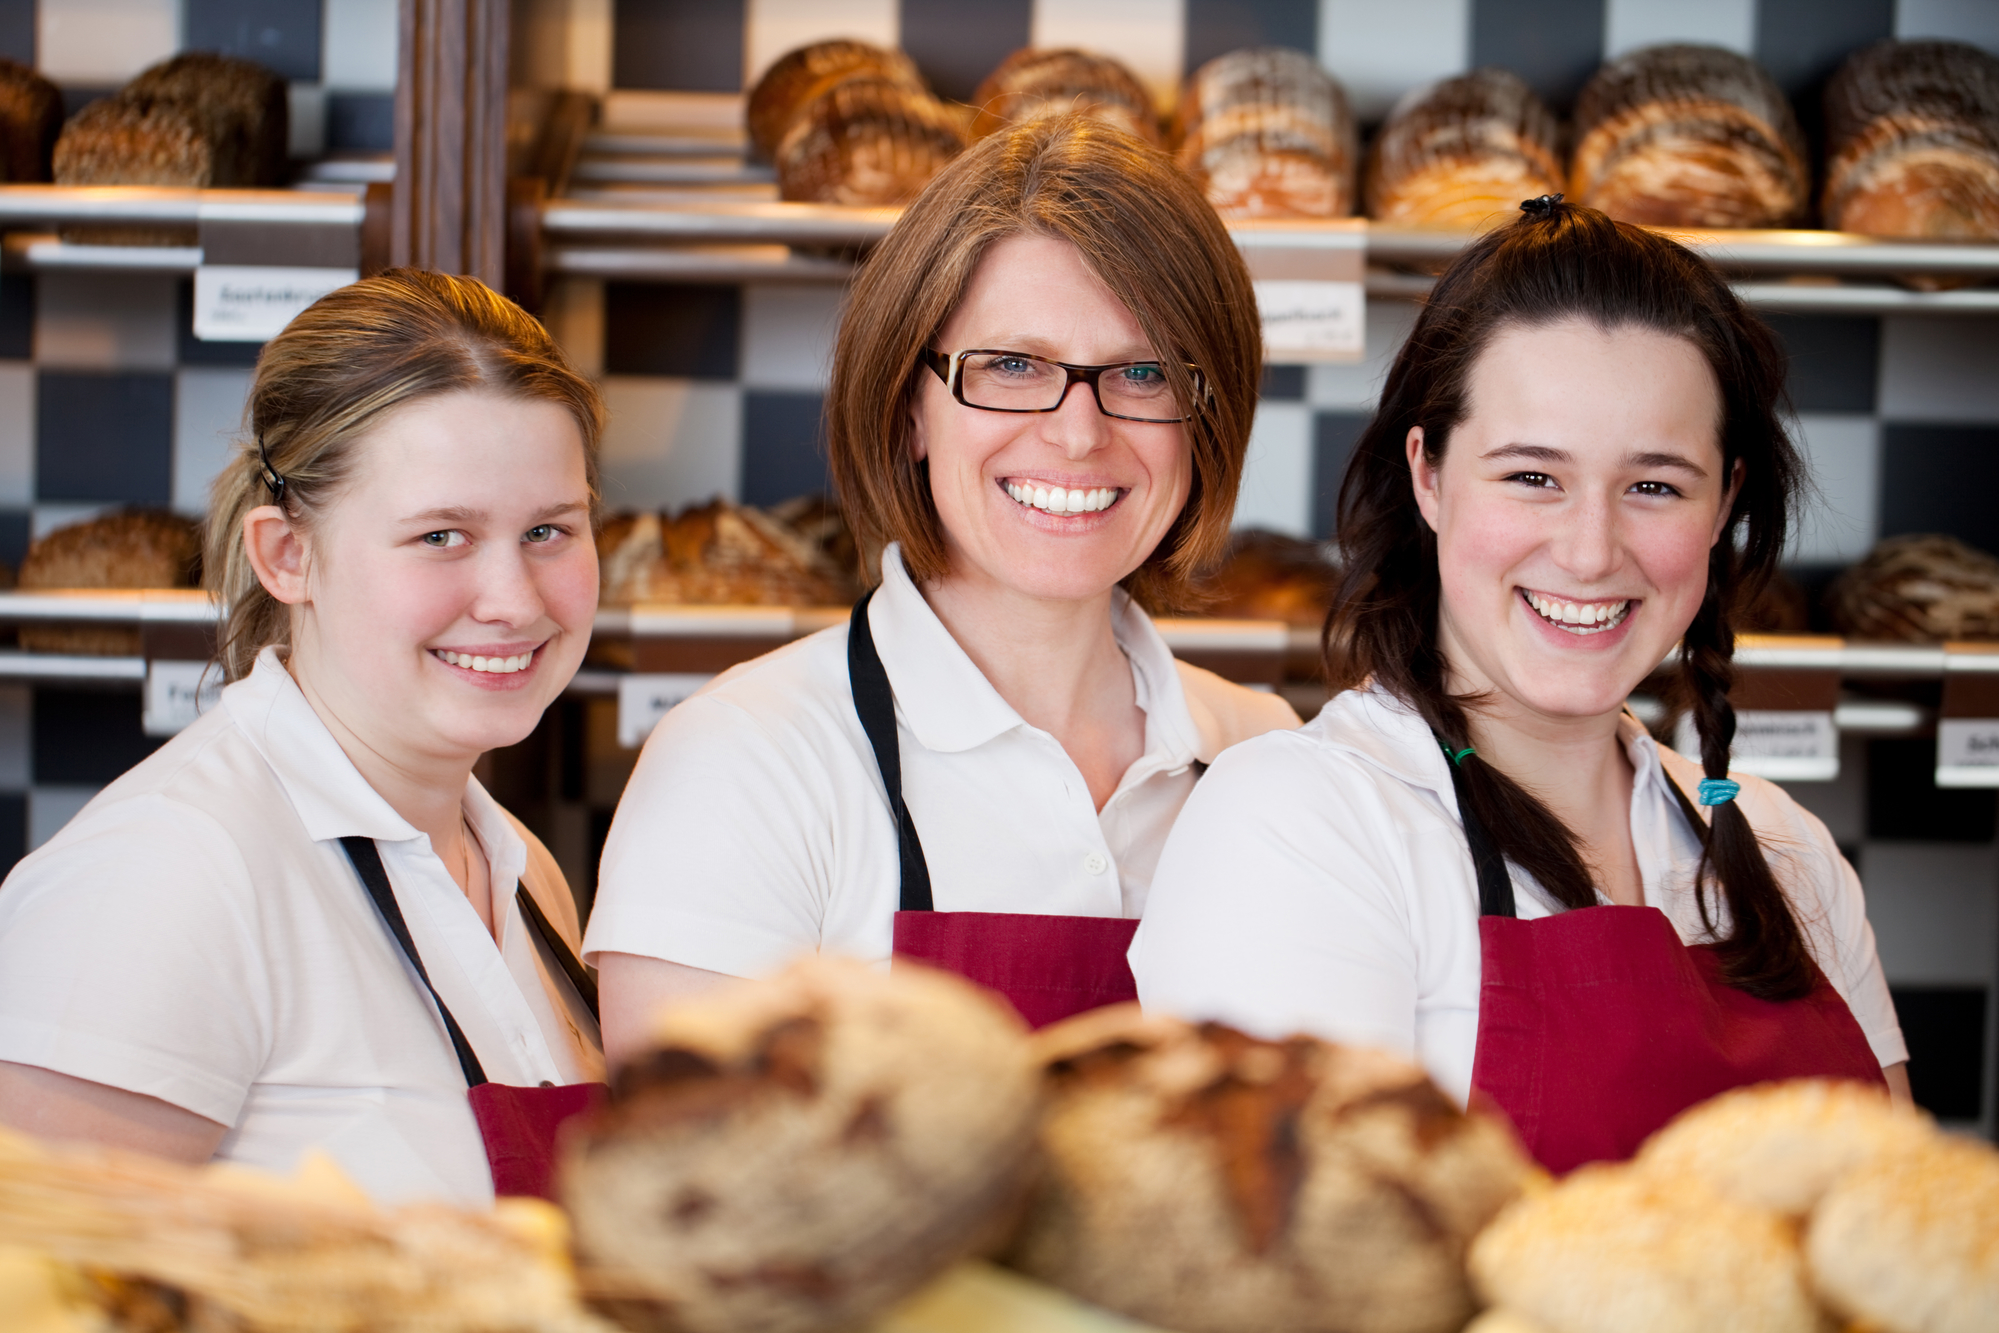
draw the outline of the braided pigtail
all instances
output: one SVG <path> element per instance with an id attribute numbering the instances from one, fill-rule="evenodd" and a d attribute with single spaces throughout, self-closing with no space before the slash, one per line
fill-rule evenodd
<path id="1" fill-rule="evenodd" d="M 1717 945 L 1725 981 L 1734 988 L 1767 1000 L 1798 999 L 1811 992 L 1817 977 L 1802 931 L 1739 804 L 1731 798 L 1711 806 L 1702 856 L 1696 871 L 1695 894 L 1703 924 L 1711 935 L 1716 931 L 1709 895 L 1711 884 L 1719 886 L 1732 923 L 1728 937 Z M 1715 546 L 1707 595 L 1681 640 L 1680 685 L 1695 720 L 1704 775 L 1711 781 L 1725 780 L 1737 720 L 1728 696 L 1736 672 L 1732 662 L 1734 635 L 1721 590 L 1735 586 L 1735 550 L 1726 540 Z"/>

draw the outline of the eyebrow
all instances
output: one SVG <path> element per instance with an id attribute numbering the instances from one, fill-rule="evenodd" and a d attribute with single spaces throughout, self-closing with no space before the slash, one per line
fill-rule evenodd
<path id="1" fill-rule="evenodd" d="M 986 343 L 966 343 L 965 349 L 979 348 L 990 350 L 1018 351 L 1052 360 L 1061 360 L 1053 343 L 1044 338 L 1030 334 L 1017 334 Z M 1112 365 L 1133 362 L 1149 362 L 1161 359 L 1148 348 L 1141 345 L 1133 348 L 1129 354 L 1100 364 Z"/>
<path id="2" fill-rule="evenodd" d="M 1482 460 L 1503 460 L 1514 459 L 1555 464 L 1573 463 L 1573 457 L 1566 451 L 1547 446 L 1517 443 L 1501 446 L 1482 455 Z M 1627 454 L 1622 461 L 1626 467 L 1676 469 L 1698 478 L 1707 478 L 1707 471 L 1681 454 L 1646 451 Z"/>
<path id="3" fill-rule="evenodd" d="M 401 523 L 443 524 L 478 523 L 491 518 L 487 511 L 463 506 L 445 506 L 422 511 L 406 516 Z M 588 510 L 587 503 L 580 501 L 552 503 L 530 515 L 529 527 L 572 513 Z"/>

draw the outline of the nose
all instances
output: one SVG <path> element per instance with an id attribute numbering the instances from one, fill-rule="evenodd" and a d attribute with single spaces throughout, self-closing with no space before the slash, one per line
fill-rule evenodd
<path id="1" fill-rule="evenodd" d="M 1094 394 L 1088 384 L 1079 381 L 1069 385 L 1062 402 L 1054 411 L 1041 416 L 1043 437 L 1062 450 L 1068 459 L 1075 461 L 1086 457 L 1104 444 L 1108 437 L 1109 420 L 1100 411 Z"/>
<path id="2" fill-rule="evenodd" d="M 533 566 L 520 542 L 490 544 L 478 564 L 477 582 L 470 614 L 480 623 L 506 626 L 517 629 L 533 625 L 544 617 L 546 606 Z"/>
<path id="3" fill-rule="evenodd" d="M 1623 546 L 1618 507 L 1614 497 L 1597 494 L 1590 494 L 1564 507 L 1551 551 L 1558 566 L 1582 585 L 1608 578 L 1619 570 L 1623 561 Z"/>

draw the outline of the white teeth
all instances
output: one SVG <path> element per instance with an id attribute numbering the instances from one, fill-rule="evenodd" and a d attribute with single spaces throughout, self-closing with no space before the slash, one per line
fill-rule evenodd
<path id="1" fill-rule="evenodd" d="M 1008 482 L 1003 486 L 1007 494 L 1017 502 L 1056 515 L 1099 512 L 1110 507 L 1120 494 L 1116 488 L 1082 488 L 1044 487 L 1021 483 Z"/>
<path id="2" fill-rule="evenodd" d="M 1631 601 L 1578 604 L 1529 592 L 1525 597 L 1535 611 L 1548 621 L 1578 634 L 1601 633 L 1621 623 L 1630 610 Z"/>
<path id="3" fill-rule="evenodd" d="M 533 661 L 533 652 L 506 657 L 465 654 L 447 650 L 440 650 L 437 655 L 447 664 L 487 674 L 511 674 L 525 669 Z"/>

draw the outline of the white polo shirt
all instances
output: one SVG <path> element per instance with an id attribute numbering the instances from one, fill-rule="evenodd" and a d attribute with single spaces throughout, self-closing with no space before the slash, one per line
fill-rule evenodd
<path id="1" fill-rule="evenodd" d="M 798 953 L 821 950 L 883 963 L 889 958 L 900 883 L 895 830 L 879 769 L 855 710 L 847 664 L 848 626 L 843 623 L 733 669 L 667 714 L 648 740 L 609 831 L 585 952 L 622 951 L 743 977 L 768 972 Z M 1159 850 L 1203 763 L 1236 741 L 1299 721 L 1286 703 L 1175 660 L 1143 611 L 1120 590 L 1113 595 L 1113 631 L 1132 668 L 1138 706 L 1146 713 L 1146 747 L 1099 814 L 1081 773 L 1053 735 L 1027 724 L 990 684 L 924 600 L 892 544 L 883 556 L 884 581 L 870 605 L 870 627 L 895 697 L 904 794 L 925 853 L 937 910 L 1136 918 L 1143 911 Z"/>
<path id="2" fill-rule="evenodd" d="M 263 652 L 250 676 L 224 690 L 220 704 L 98 795 L 48 843 L 23 860 L 0 886 L 0 1058 L 153 1096 L 230 1126 L 216 1157 L 289 1173 L 308 1149 L 322 1149 L 377 1200 L 491 1201 L 492 1182 L 460 1069 L 437 1011 L 370 901 L 337 838 L 356 834 L 374 839 L 429 975 L 494 1082 L 522 1085 L 600 1080 L 604 1073 L 597 1028 L 506 890 L 523 879 L 548 918 L 574 942 L 576 908 L 550 855 L 472 780 L 463 803 L 505 909 L 499 946 L 428 844 L 358 773 L 271 650 Z"/>
<path id="3" fill-rule="evenodd" d="M 1445 757 L 1421 717 L 1383 690 L 1345 691 L 1301 730 L 1257 739 L 1223 756 L 1191 799 L 1168 842 L 1130 959 L 1144 1005 L 1194 1018 L 1222 1020 L 1273 1038 L 1298 1031 L 1412 1055 L 1462 1104 L 1469 1094 L 1477 1035 L 1481 974 L 1478 889 Z M 1738 773 L 1739 799 L 1830 983 L 1844 997 L 1883 1066 L 1908 1056 L 1876 953 L 1860 883 L 1822 823 L 1772 783 Z M 1636 770 L 1630 821 L 1646 904 L 1662 910 L 1688 945 L 1708 942 L 1691 884 L 1701 850 L 1661 772 L 1662 761 L 1689 794 L 1704 776 L 1698 766 L 1656 743 L 1626 714 L 1619 733 Z M 1542 918 L 1557 910 L 1527 874 L 1509 864 L 1521 919 Z M 1709 893 L 1719 932 L 1729 929 L 1726 906 Z"/>

